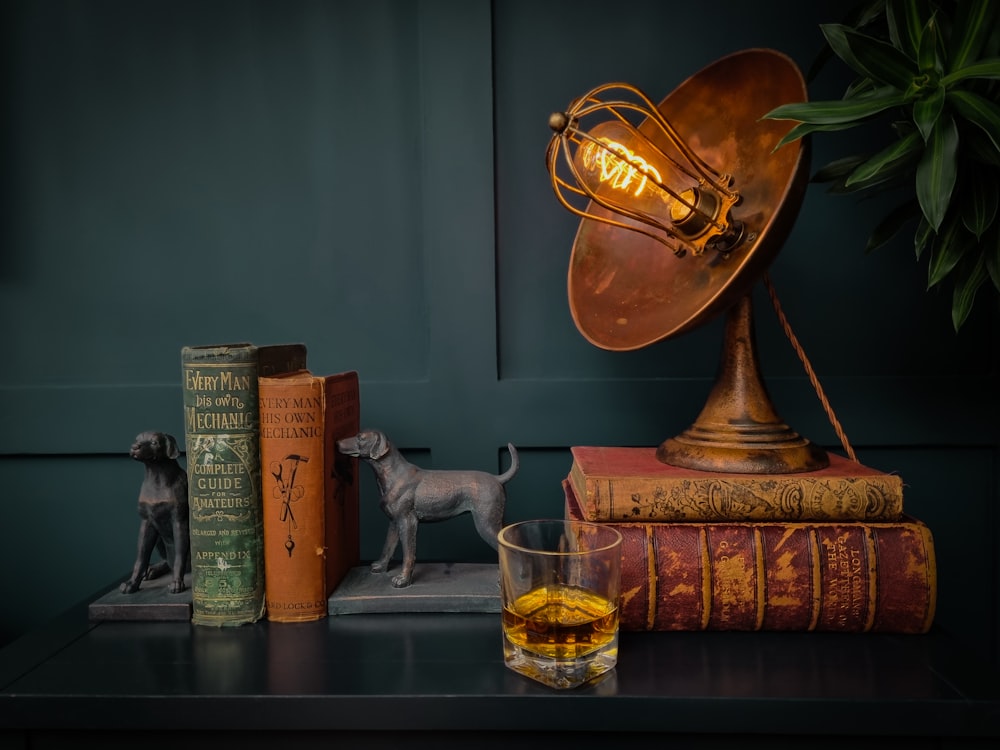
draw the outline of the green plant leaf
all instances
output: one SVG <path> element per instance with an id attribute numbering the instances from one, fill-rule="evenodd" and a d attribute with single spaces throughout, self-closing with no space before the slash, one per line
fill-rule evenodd
<path id="1" fill-rule="evenodd" d="M 869 159 L 869 155 L 852 155 L 829 162 L 821 168 L 812 176 L 811 181 L 820 183 L 825 182 L 831 182 L 837 180 L 845 180 L 860 165 Z"/>
<path id="2" fill-rule="evenodd" d="M 923 146 L 923 140 L 918 132 L 914 132 L 894 142 L 857 167 L 846 179 L 845 186 L 849 188 L 853 186 L 871 182 L 881 182 L 888 177 L 896 175 L 906 164 L 915 162 Z"/>
<path id="3" fill-rule="evenodd" d="M 965 192 L 967 198 L 962 205 L 962 220 L 965 227 L 981 242 L 984 234 L 994 222 L 1000 201 L 1000 190 L 995 179 L 974 179 L 969 181 L 968 188 Z"/>
<path id="4" fill-rule="evenodd" d="M 814 101 L 794 103 L 779 106 L 763 116 L 763 119 L 789 120 L 818 125 L 855 124 L 894 107 L 901 106 L 905 101 L 905 94 L 888 87 L 883 87 L 871 95 L 845 100 Z"/>
<path id="5" fill-rule="evenodd" d="M 914 200 L 910 200 L 901 204 L 888 213 L 878 225 L 872 230 L 865 248 L 865 253 L 869 253 L 884 245 L 897 235 L 905 224 L 921 215 L 918 203 Z"/>
<path id="6" fill-rule="evenodd" d="M 900 91 L 907 90 L 916 72 L 916 66 L 905 54 L 888 43 L 867 35 L 841 24 L 822 24 L 821 28 L 827 40 L 838 57 L 858 72 L 882 84 L 890 86 Z"/>
<path id="7" fill-rule="evenodd" d="M 916 128 L 912 120 L 912 116 L 906 119 L 898 120 L 899 119 L 893 121 L 890 126 L 896 137 L 901 139 L 914 132 L 916 132 Z"/>
<path id="8" fill-rule="evenodd" d="M 957 177 L 957 168 L 958 132 L 954 120 L 951 116 L 940 117 L 933 130 L 916 170 L 916 192 L 923 214 L 935 231 L 939 230 L 946 214 Z"/>
<path id="9" fill-rule="evenodd" d="M 947 94 L 947 101 L 957 114 L 969 122 L 979 127 L 990 139 L 996 152 L 1000 152 L 1000 106 L 984 97 L 969 91 L 952 90 Z"/>
<path id="10" fill-rule="evenodd" d="M 977 291 L 988 278 L 988 273 L 985 267 L 985 260 L 983 255 L 979 253 L 973 261 L 964 263 L 957 269 L 952 304 L 952 320 L 955 331 L 958 332 L 967 319 L 973 307 Z"/>
<path id="11" fill-rule="evenodd" d="M 821 124 L 801 123 L 793 127 L 778 143 L 772 151 L 776 151 L 783 146 L 789 143 L 804 137 L 813 132 L 829 132 L 847 129 L 857 126 L 861 122 L 847 122 L 836 124 Z"/>
<path id="12" fill-rule="evenodd" d="M 888 183 L 900 183 L 899 177 L 903 176 L 907 178 L 906 182 L 912 184 L 912 168 L 910 160 L 902 160 L 886 166 L 882 169 L 865 177 L 852 177 L 844 180 L 843 192 L 853 192 L 868 191 L 878 186 L 882 186 Z"/>
<path id="13" fill-rule="evenodd" d="M 920 14 L 920 4 L 911 0 L 887 0 L 885 10 L 890 39 L 895 47 L 904 53 L 912 60 L 916 61 L 920 42 L 920 37 L 926 18 Z"/>
<path id="14" fill-rule="evenodd" d="M 935 235 L 933 230 L 922 214 L 916 231 L 914 237 L 914 246 L 916 258 L 919 261 L 925 250 L 930 247 L 933 247 Z"/>
<path id="15" fill-rule="evenodd" d="M 849 186 L 846 181 L 850 174 L 837 176 L 827 173 L 824 169 L 817 173 L 823 179 L 819 180 L 814 177 L 812 182 L 824 181 L 828 183 L 827 192 L 831 194 L 846 194 L 866 192 L 872 194 L 902 187 L 907 188 L 912 192 L 913 187 L 913 166 L 904 162 L 898 162 L 868 179 L 852 182 Z M 857 162 L 858 166 L 868 159 L 862 159 Z"/>
<path id="16" fill-rule="evenodd" d="M 944 108 L 946 96 L 946 89 L 942 86 L 938 86 L 932 93 L 915 101 L 913 105 L 913 119 L 924 141 L 928 140 L 939 117 Z"/>
<path id="17" fill-rule="evenodd" d="M 963 68 L 980 56 L 991 33 L 995 30 L 997 5 L 996 0 L 964 0 L 955 4 L 955 12 L 950 40 L 949 57 L 950 69 L 954 71 Z"/>
<path id="18" fill-rule="evenodd" d="M 820 29 L 833 53 L 857 73 L 865 77 L 869 76 L 867 71 L 857 58 L 846 39 L 846 31 L 852 31 L 852 28 L 844 24 L 821 24 Z"/>
<path id="19" fill-rule="evenodd" d="M 933 246 L 928 268 L 928 289 L 932 288 L 942 282 L 954 269 L 968 249 L 974 245 L 960 221 L 951 221 L 937 236 Z"/>
<path id="20" fill-rule="evenodd" d="M 870 0 L 853 7 L 844 16 L 843 23 L 854 28 L 863 28 L 880 19 L 884 13 L 886 0 Z M 809 69 L 806 79 L 808 83 L 812 83 L 825 65 L 834 55 L 829 43 L 824 44 Z"/>
<path id="21" fill-rule="evenodd" d="M 864 192 L 873 196 L 883 192 L 888 192 L 904 186 L 912 187 L 912 175 L 908 173 L 905 180 L 900 180 L 897 176 L 883 175 L 876 179 L 863 183 L 856 183 L 849 187 L 843 184 L 843 180 L 839 183 L 831 183 L 827 189 L 827 193 L 838 195 L 856 194 Z"/>
<path id="22" fill-rule="evenodd" d="M 878 87 L 874 81 L 867 77 L 859 77 L 852 81 L 841 98 L 845 100 L 858 98 L 873 95 L 877 92 Z"/>
<path id="23" fill-rule="evenodd" d="M 954 70 L 941 78 L 941 83 L 947 87 L 951 87 L 961 81 L 971 79 L 979 79 L 996 80 L 1000 79 L 1000 58 L 988 58 Z"/>
<path id="24" fill-rule="evenodd" d="M 944 64 L 939 53 L 939 42 L 938 25 L 936 19 L 936 15 L 932 15 L 925 24 L 920 37 L 917 56 L 917 68 L 923 74 L 933 74 L 938 77 L 944 70 Z"/>
<path id="25" fill-rule="evenodd" d="M 845 23 L 851 27 L 861 29 L 878 22 L 885 14 L 887 0 L 868 0 L 853 7 L 850 12 L 846 15 Z"/>

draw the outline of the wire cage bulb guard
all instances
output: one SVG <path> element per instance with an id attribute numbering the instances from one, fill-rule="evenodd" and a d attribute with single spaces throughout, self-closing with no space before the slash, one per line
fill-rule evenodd
<path id="1" fill-rule="evenodd" d="M 700 257 L 707 249 L 725 256 L 744 240 L 744 224 L 732 218 L 731 209 L 741 201 L 732 176 L 713 169 L 690 147 L 655 105 L 640 89 L 625 83 L 609 83 L 596 87 L 571 103 L 565 112 L 553 112 L 548 121 L 553 133 L 545 156 L 553 190 L 564 207 L 579 216 L 643 234 L 668 247 L 679 258 L 689 253 Z M 593 212 L 590 201 L 615 214 L 615 218 Z"/>

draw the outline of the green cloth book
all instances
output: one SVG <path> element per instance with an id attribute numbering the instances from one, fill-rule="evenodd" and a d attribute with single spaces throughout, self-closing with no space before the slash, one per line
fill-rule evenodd
<path id="1" fill-rule="evenodd" d="M 265 604 L 259 414 L 259 376 L 305 368 L 306 348 L 302 343 L 259 347 L 249 343 L 182 347 L 182 384 L 189 493 L 192 581 L 192 622 L 199 625 L 237 626 L 254 622 L 263 617 Z"/>

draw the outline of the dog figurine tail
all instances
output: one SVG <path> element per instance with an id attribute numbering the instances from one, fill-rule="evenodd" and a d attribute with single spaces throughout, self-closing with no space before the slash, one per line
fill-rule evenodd
<path id="1" fill-rule="evenodd" d="M 497 480 L 502 484 L 505 484 L 515 476 L 519 468 L 519 459 L 518 454 L 513 444 L 509 443 L 506 445 L 511 456 L 511 465 L 506 472 L 496 476 Z"/>

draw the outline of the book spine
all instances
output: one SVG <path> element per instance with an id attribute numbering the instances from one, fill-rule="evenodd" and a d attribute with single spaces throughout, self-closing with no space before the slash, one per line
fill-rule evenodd
<path id="1" fill-rule="evenodd" d="M 569 475 L 588 521 L 725 521 L 746 520 L 881 521 L 898 520 L 903 511 L 902 479 L 893 475 L 838 477 L 785 476 L 780 480 L 748 474 L 740 477 L 693 477 L 657 478 L 636 476 L 606 477 L 587 477 L 574 462 Z"/>
<path id="2" fill-rule="evenodd" d="M 306 373 L 299 376 L 260 378 L 261 458 L 264 487 L 264 540 L 266 611 L 268 620 L 283 622 L 315 620 L 327 616 L 329 595 L 358 555 L 356 460 L 335 453 L 335 440 L 358 432 L 359 426 L 358 382 L 356 372 L 320 378 Z"/>
<path id="3" fill-rule="evenodd" d="M 326 520 L 326 532 L 328 543 L 326 592 L 327 610 L 329 597 L 351 568 L 360 564 L 360 494 L 359 459 L 340 453 L 336 447 L 337 440 L 359 434 L 360 430 L 360 391 L 358 373 L 350 370 L 340 376 L 328 378 L 326 385 L 326 398 L 328 406 L 328 438 L 325 445 L 327 466 L 331 467 L 332 485 Z"/>
<path id="4" fill-rule="evenodd" d="M 182 354 L 184 420 L 188 468 L 192 573 L 192 622 L 203 625 L 232 626 L 255 622 L 263 615 L 264 593 L 258 413 L 258 349 L 251 344 L 211 347 L 183 347 Z"/>
<path id="5" fill-rule="evenodd" d="M 901 521 L 878 523 L 850 522 L 730 522 L 726 523 L 608 522 L 623 534 L 621 629 L 626 630 L 742 630 L 924 633 L 933 622 L 937 587 L 933 539 L 927 526 L 914 518 Z M 567 518 L 583 517 L 569 481 L 565 482 Z"/>

